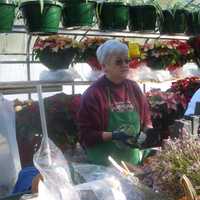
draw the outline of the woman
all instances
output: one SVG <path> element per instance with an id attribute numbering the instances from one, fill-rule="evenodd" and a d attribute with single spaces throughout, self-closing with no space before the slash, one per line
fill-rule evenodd
<path id="1" fill-rule="evenodd" d="M 97 59 L 102 66 L 105 74 L 89 87 L 83 95 L 82 97 L 79 115 L 80 140 L 81 144 L 85 149 L 89 160 L 93 163 L 107 165 L 108 161 L 107 157 L 110 155 L 117 160 L 123 160 L 135 164 L 139 164 L 143 156 L 143 152 L 138 149 L 138 141 L 137 139 L 141 130 L 152 127 L 148 105 L 145 98 L 136 82 L 126 79 L 129 71 L 128 58 L 128 46 L 116 40 L 108 40 L 97 49 Z"/>

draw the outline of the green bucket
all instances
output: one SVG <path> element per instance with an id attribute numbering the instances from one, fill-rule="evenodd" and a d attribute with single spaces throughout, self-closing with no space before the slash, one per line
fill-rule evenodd
<path id="1" fill-rule="evenodd" d="M 150 5 L 139 5 L 137 6 L 130 6 L 129 9 L 129 29 L 132 31 L 154 31 L 156 27 L 157 17 L 156 9 L 154 6 Z"/>
<path id="2" fill-rule="evenodd" d="M 122 30 L 127 28 L 128 20 L 128 8 L 127 6 L 120 3 L 103 3 L 98 5 L 97 14 L 98 18 L 99 28 L 105 30 L 105 29 L 118 30 Z"/>
<path id="3" fill-rule="evenodd" d="M 68 68 L 68 67 L 72 61 L 75 55 L 77 49 L 73 48 L 60 49 L 56 52 L 51 52 L 53 51 L 48 48 L 46 48 L 42 51 L 41 51 L 39 56 L 38 56 L 41 63 L 45 65 L 45 66 L 51 70 L 64 69 Z"/>
<path id="4" fill-rule="evenodd" d="M 171 10 L 162 10 L 162 18 L 160 18 L 160 32 L 164 34 L 169 34 L 173 33 L 174 21 L 174 19 L 173 14 Z"/>
<path id="5" fill-rule="evenodd" d="M 63 27 L 67 27 L 82 26 L 91 26 L 94 24 L 95 10 L 95 3 L 93 2 L 89 2 L 87 3 L 83 2 L 81 3 L 65 3 L 64 6 L 62 13 L 62 23 Z"/>
<path id="6" fill-rule="evenodd" d="M 0 3 L 0 32 L 2 33 L 7 32 L 11 32 L 12 30 L 12 28 L 15 16 L 15 8 L 16 6 L 14 4 Z"/>
<path id="7" fill-rule="evenodd" d="M 22 12 L 23 17 L 25 21 L 25 25 L 28 32 L 33 33 L 56 33 L 58 30 L 60 20 L 61 16 L 62 8 L 62 4 L 57 2 L 44 2 L 44 7 L 42 13 L 41 11 L 41 7 L 39 1 L 27 1 L 29 2 L 24 2 L 20 5 L 20 9 Z"/>
<path id="8" fill-rule="evenodd" d="M 196 34 L 200 33 L 200 20 L 199 22 L 200 17 L 200 13 L 199 11 L 196 11 L 192 12 L 188 12 L 187 17 L 187 23 L 188 27 L 187 32 L 189 34 Z"/>
<path id="9" fill-rule="evenodd" d="M 187 30 L 187 15 L 186 10 L 182 9 L 177 9 L 176 11 L 175 9 L 174 18 L 174 33 L 185 33 Z"/>

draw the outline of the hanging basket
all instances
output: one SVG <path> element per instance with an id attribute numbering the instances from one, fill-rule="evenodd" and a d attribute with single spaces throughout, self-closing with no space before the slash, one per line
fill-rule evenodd
<path id="1" fill-rule="evenodd" d="M 136 6 L 130 6 L 129 9 L 129 29 L 132 31 L 155 31 L 157 18 L 156 9 L 154 6 L 150 5 L 140 5 Z"/>
<path id="2" fill-rule="evenodd" d="M 76 49 L 74 48 L 70 48 L 60 49 L 56 52 L 54 52 L 50 49 L 49 48 L 45 48 L 43 51 L 42 50 L 38 56 L 41 63 L 43 64 L 48 68 L 52 70 L 63 69 L 64 69 L 68 68 L 74 57 L 76 52 Z"/>
<path id="3" fill-rule="evenodd" d="M 45 1 L 43 10 L 41 13 L 41 9 L 40 2 L 38 1 L 27 1 L 29 2 L 24 2 L 20 5 L 20 9 L 22 13 L 27 31 L 31 33 L 56 33 L 58 30 L 61 14 L 62 4 L 58 2 L 50 2 Z"/>
<path id="4" fill-rule="evenodd" d="M 84 26 L 91 26 L 94 24 L 95 8 L 95 3 L 93 2 L 89 2 L 87 3 L 83 2 L 81 3 L 65 3 L 64 6 L 62 13 L 62 21 L 63 27 L 67 27 Z"/>
<path id="5" fill-rule="evenodd" d="M 89 64 L 92 69 L 96 71 L 97 70 L 102 70 L 102 67 L 98 61 L 96 57 L 91 57 L 86 59 L 86 63 Z"/>
<path id="6" fill-rule="evenodd" d="M 12 30 L 12 28 L 15 16 L 15 10 L 16 6 L 14 4 L 0 3 L 0 32 L 2 33 L 7 32 L 11 32 Z"/>
<path id="7" fill-rule="evenodd" d="M 128 20 L 128 8 L 127 6 L 120 3 L 103 3 L 98 5 L 98 11 L 97 16 L 98 14 L 98 20 L 99 28 L 103 30 L 107 29 L 110 30 L 122 30 L 127 28 Z"/>

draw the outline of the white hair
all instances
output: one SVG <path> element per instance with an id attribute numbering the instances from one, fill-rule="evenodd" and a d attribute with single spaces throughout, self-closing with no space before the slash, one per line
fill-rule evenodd
<path id="1" fill-rule="evenodd" d="M 100 64 L 105 64 L 105 62 L 108 56 L 114 53 L 127 53 L 128 55 L 128 46 L 125 44 L 117 40 L 113 39 L 111 40 L 109 40 L 104 43 L 98 47 L 97 52 L 96 50 L 96 55 L 98 60 Z"/>

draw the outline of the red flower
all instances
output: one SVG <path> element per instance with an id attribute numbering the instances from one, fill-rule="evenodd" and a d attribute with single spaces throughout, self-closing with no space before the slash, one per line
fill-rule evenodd
<path id="1" fill-rule="evenodd" d="M 189 50 L 191 47 L 185 42 L 179 42 L 181 43 L 177 46 L 177 50 L 183 55 L 187 55 L 189 51 Z"/>
<path id="2" fill-rule="evenodd" d="M 98 61 L 96 57 L 91 57 L 87 59 L 86 62 L 90 65 L 93 70 L 102 70 L 102 67 Z"/>
<path id="3" fill-rule="evenodd" d="M 133 69 L 135 69 L 139 67 L 144 61 L 141 61 L 140 59 L 134 58 L 136 59 L 132 59 L 129 63 L 129 67 Z"/>

